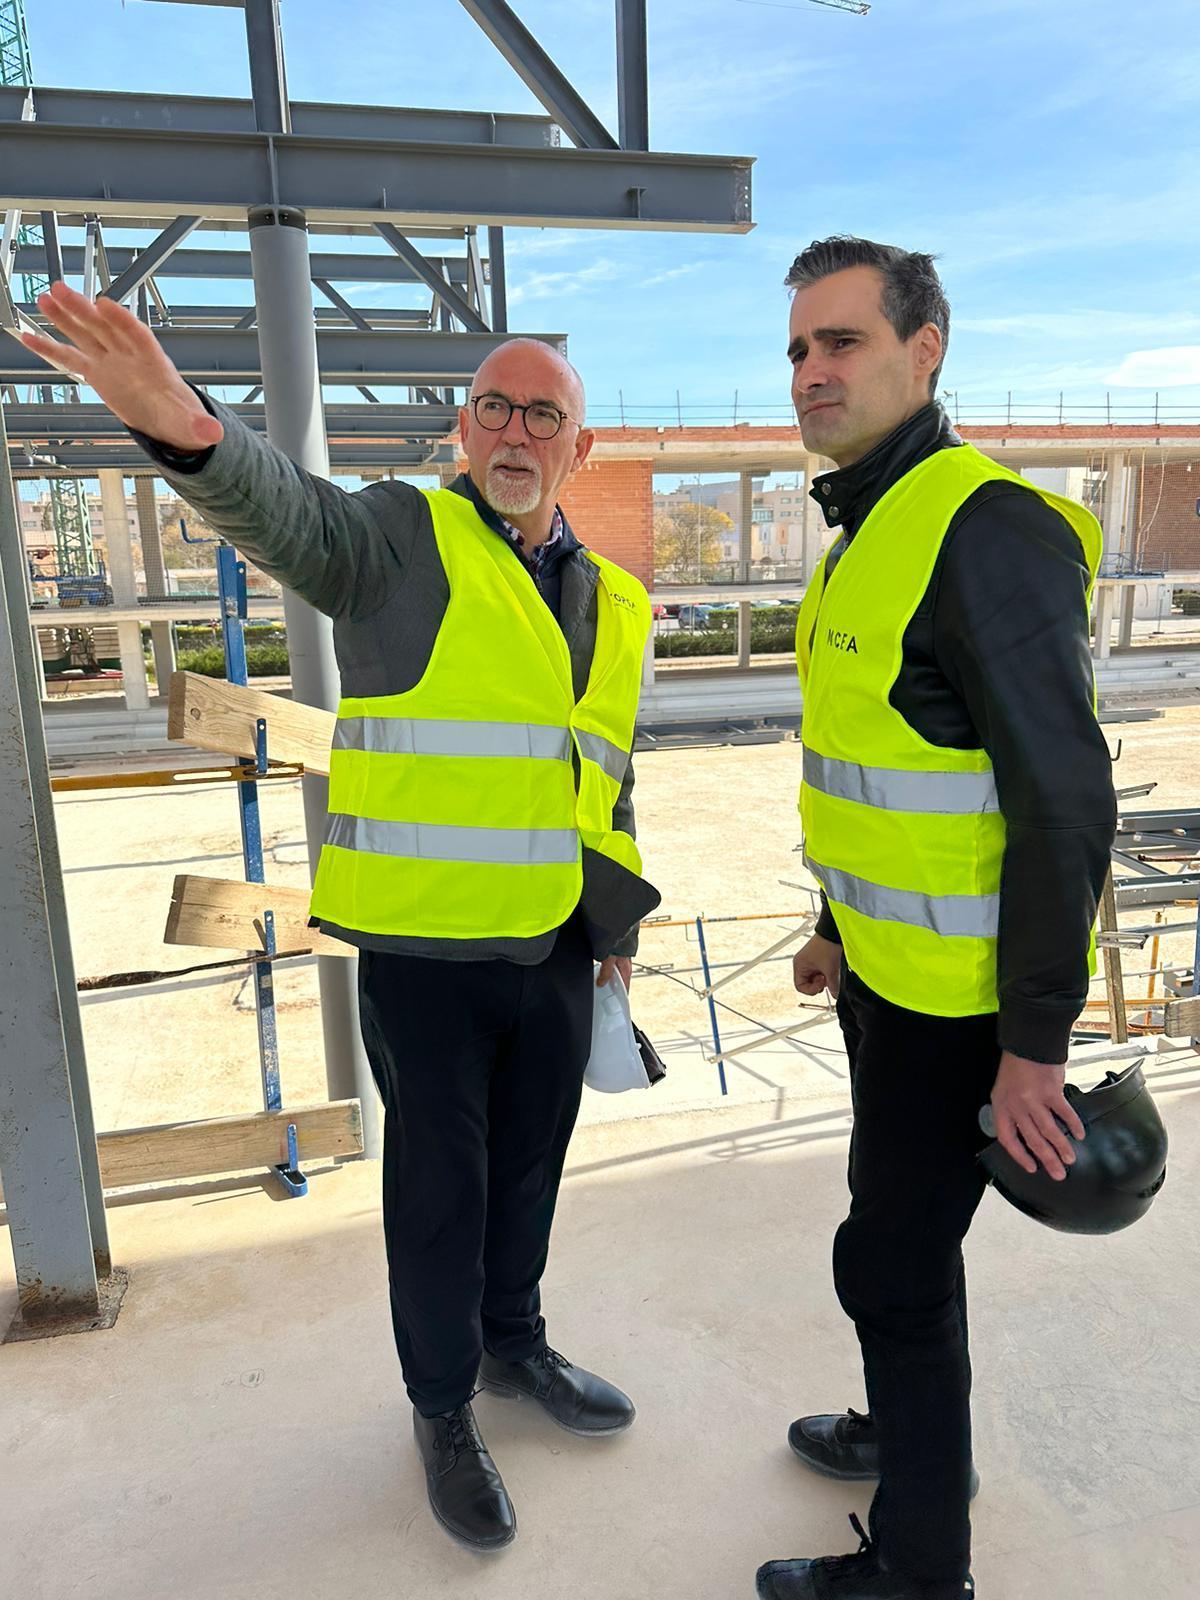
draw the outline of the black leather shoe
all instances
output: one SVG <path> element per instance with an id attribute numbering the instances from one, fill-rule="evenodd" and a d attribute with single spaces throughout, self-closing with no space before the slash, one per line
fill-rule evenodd
<path id="1" fill-rule="evenodd" d="M 548 1347 L 522 1362 L 506 1363 L 485 1352 L 480 1366 L 479 1381 L 482 1388 L 503 1398 L 535 1400 L 563 1428 L 578 1435 L 599 1436 L 615 1434 L 629 1427 L 636 1416 L 634 1405 L 624 1393 L 605 1380 L 573 1364 Z"/>
<path id="2" fill-rule="evenodd" d="M 847 1413 L 835 1415 L 826 1414 L 803 1417 L 793 1422 L 788 1431 L 788 1443 L 793 1452 L 807 1465 L 825 1476 L 845 1481 L 874 1480 L 880 1476 L 879 1452 L 876 1428 L 872 1418 L 850 1409 Z M 972 1465 L 970 1495 L 973 1501 L 979 1491 L 981 1479 Z"/>
<path id="3" fill-rule="evenodd" d="M 969 1576 L 959 1584 L 925 1586 L 886 1570 L 881 1566 L 877 1550 L 863 1529 L 857 1517 L 852 1515 L 850 1520 L 861 1541 L 859 1551 L 850 1555 L 821 1558 L 772 1561 L 760 1567 L 756 1576 L 756 1593 L 760 1600 L 952 1600 L 971 1600 L 975 1593 L 974 1580 Z"/>
<path id="4" fill-rule="evenodd" d="M 414 1432 L 425 1466 L 429 1503 L 438 1522 L 458 1542 L 477 1551 L 498 1551 L 512 1542 L 517 1532 L 515 1512 L 498 1471 L 480 1435 L 469 1401 L 454 1411 L 427 1419 L 414 1411 Z"/>

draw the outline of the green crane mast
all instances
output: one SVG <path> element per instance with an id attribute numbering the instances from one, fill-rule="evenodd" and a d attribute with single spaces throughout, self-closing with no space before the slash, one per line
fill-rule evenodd
<path id="1" fill-rule="evenodd" d="M 82 482 L 76 478 L 50 478 L 49 487 L 59 571 L 63 575 L 88 576 L 97 570 L 86 496 Z M 33 78 L 23 0 L 0 0 L 0 85 L 32 85 Z M 43 275 L 21 274 L 22 300 L 32 302 L 49 287 L 49 278 Z M 73 386 L 41 386 L 43 400 L 77 400 L 79 391 Z M 18 246 L 38 246 L 44 243 L 41 227 L 21 226 L 17 236 Z"/>

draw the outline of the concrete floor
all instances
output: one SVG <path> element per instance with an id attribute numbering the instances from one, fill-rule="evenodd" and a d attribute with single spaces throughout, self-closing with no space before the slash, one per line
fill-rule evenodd
<path id="1" fill-rule="evenodd" d="M 278 1202 L 251 1181 L 201 1184 L 110 1207 L 115 1258 L 132 1272 L 127 1302 L 113 1331 L 0 1348 L 0 1458 L 5 1462 L 0 1594 L 28 1600 L 165 1600 L 295 1600 L 342 1595 L 371 1600 L 448 1595 L 474 1600 L 751 1600 L 755 1565 L 767 1557 L 852 1548 L 846 1513 L 867 1508 L 867 1491 L 808 1476 L 786 1452 L 785 1427 L 797 1412 L 862 1403 L 855 1346 L 830 1289 L 829 1240 L 844 1207 L 846 1103 L 838 1084 L 798 1108 L 782 1098 L 582 1128 L 574 1144 L 544 1296 L 554 1342 L 627 1387 L 640 1406 L 636 1428 L 616 1440 L 582 1441 L 557 1430 L 535 1409 L 481 1397 L 477 1414 L 517 1505 L 521 1536 L 509 1552 L 483 1560 L 453 1547 L 429 1517 L 390 1335 L 377 1211 L 378 1169 L 362 1163 L 312 1174 L 309 1199 Z M 976 1506 L 976 1572 L 981 1600 L 1188 1600 L 1199 1592 L 1200 1491 L 1196 1186 L 1200 1139 L 1200 1065 L 1192 1056 L 1153 1069 L 1172 1137 L 1172 1176 L 1157 1206 L 1137 1228 L 1106 1241 L 1069 1240 L 1037 1227 L 989 1195 L 969 1244 L 977 1381 L 976 1452 L 985 1485 Z M 0 1250 L 0 1317 L 6 1324 L 15 1302 L 7 1248 Z"/>

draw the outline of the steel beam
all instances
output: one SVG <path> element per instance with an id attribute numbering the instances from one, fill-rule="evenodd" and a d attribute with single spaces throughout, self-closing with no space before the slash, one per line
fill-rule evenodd
<path id="1" fill-rule="evenodd" d="M 374 283 L 415 283 L 422 280 L 394 254 L 314 253 L 310 259 L 314 280 Z M 218 279 L 249 281 L 252 275 L 249 251 L 179 249 L 155 270 L 155 277 L 197 280 Z M 14 270 L 19 273 L 46 274 L 47 264 L 44 246 L 32 244 L 16 247 Z M 449 257 L 438 260 L 443 276 L 458 287 L 468 282 L 469 263 L 465 257 Z M 69 276 L 85 275 L 87 264 L 86 247 L 66 245 L 61 249 L 65 274 Z M 125 248 L 111 248 L 107 253 L 111 268 L 121 274 L 137 259 L 137 251 Z"/>
<path id="2" fill-rule="evenodd" d="M 336 290 L 332 286 L 328 281 L 320 278 L 314 278 L 313 282 L 345 319 L 349 320 L 352 325 L 364 332 L 373 332 L 371 323 Z"/>
<path id="3" fill-rule="evenodd" d="M 457 408 L 440 404 L 364 405 L 342 403 L 325 407 L 326 434 L 333 440 L 367 436 L 375 441 L 438 438 L 457 427 Z M 21 404 L 5 407 L 9 441 L 40 440 L 84 441 L 123 440 L 128 436 L 124 424 L 103 405 L 82 403 L 71 405 L 44 404 Z M 245 404 L 232 407 L 239 417 L 258 432 L 266 431 L 265 407 Z"/>
<path id="4" fill-rule="evenodd" d="M 505 338 L 491 333 L 443 333 L 428 331 L 372 331 L 330 329 L 316 335 L 321 382 L 328 385 L 463 385 L 468 384 L 480 364 Z M 262 375 L 258 336 L 253 332 L 170 328 L 156 334 L 165 351 L 184 376 L 201 383 L 237 385 L 258 383 Z M 6 340 L 0 348 L 0 383 L 63 382 L 37 356 L 14 340 Z M 565 348 L 564 334 L 530 334 L 560 350 Z"/>
<path id="5" fill-rule="evenodd" d="M 247 210 L 268 203 L 307 211 L 316 221 L 338 227 L 389 222 L 405 233 L 420 234 L 428 228 L 482 224 L 742 233 L 750 230 L 750 158 L 606 150 L 528 150 L 261 134 L 131 133 L 125 130 L 64 128 L 34 123 L 0 123 L 0 209 L 55 210 L 63 217 L 93 213 L 109 218 L 158 219 L 199 212 L 210 221 L 243 220 Z"/>
<path id="6" fill-rule="evenodd" d="M 531 91 L 581 149 L 614 149 L 616 142 L 603 124 L 504 0 L 459 0 L 464 8 L 522 79 Z"/>
<path id="7" fill-rule="evenodd" d="M 649 150 L 647 31 L 646 0 L 616 0 L 618 125 L 620 146 L 626 149 Z"/>
<path id="8" fill-rule="evenodd" d="M 137 254 L 125 270 L 102 291 L 102 296 L 120 302 L 125 301 L 151 278 L 169 258 L 179 244 L 194 230 L 202 219 L 197 215 L 179 216 L 147 246 Z"/>
<path id="9" fill-rule="evenodd" d="M 472 145 L 487 144 L 533 148 L 553 147 L 561 143 L 557 123 L 541 115 L 399 108 L 382 106 L 290 101 L 292 132 L 319 137 L 411 140 Z M 32 93 L 37 122 L 62 126 L 122 128 L 149 133 L 165 130 L 227 133 L 252 132 L 256 129 L 253 101 L 233 98 L 117 93 L 71 89 L 0 86 L 0 122 L 20 120 L 24 95 Z"/>
<path id="10" fill-rule="evenodd" d="M 160 471 L 131 439 L 108 446 L 81 445 L 9 446 L 11 470 L 16 478 L 39 478 L 93 476 L 103 470 L 118 470 L 129 476 L 144 472 L 154 474 Z M 436 443 L 351 441 L 332 442 L 327 449 L 331 467 L 342 473 L 353 473 L 361 468 L 376 471 L 391 469 L 401 473 L 421 469 L 436 453 Z M 102 612 L 91 615 L 91 622 L 98 624 L 106 621 Z"/>
<path id="11" fill-rule="evenodd" d="M 380 235 L 421 281 L 431 289 L 445 308 L 469 331 L 479 333 L 488 332 L 487 323 L 473 308 L 465 297 L 449 284 L 432 262 L 426 260 L 416 248 L 392 224 L 380 223 L 377 228 Z"/>

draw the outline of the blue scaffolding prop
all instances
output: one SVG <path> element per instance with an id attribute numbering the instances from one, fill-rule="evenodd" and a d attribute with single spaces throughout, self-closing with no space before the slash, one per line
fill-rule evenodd
<path id="1" fill-rule="evenodd" d="M 718 1070 L 721 1094 L 724 1096 L 728 1094 L 724 1062 L 715 1003 L 710 992 L 706 996 Z M 704 919 L 702 915 L 696 917 L 696 926 L 700 957 L 702 965 L 705 989 L 711 990 L 712 980 L 707 951 L 704 929 Z"/>
<path id="2" fill-rule="evenodd" d="M 282 1110 L 276 1013 L 272 960 L 277 951 L 273 910 L 265 909 L 263 931 L 264 957 L 253 965 L 253 980 L 264 1107 L 268 1112 Z M 249 682 L 244 629 L 248 617 L 246 567 L 233 546 L 221 542 L 217 548 L 217 570 L 222 634 L 227 682 L 245 687 Z M 252 766 L 248 763 L 244 780 L 237 783 L 243 861 L 246 881 L 266 884 L 257 781 L 248 774 L 268 775 L 268 723 L 264 717 L 256 722 L 256 745 Z M 296 1124 L 287 1124 L 287 1161 L 272 1167 L 287 1197 L 300 1197 L 308 1193 L 307 1180 L 299 1169 Z"/>

